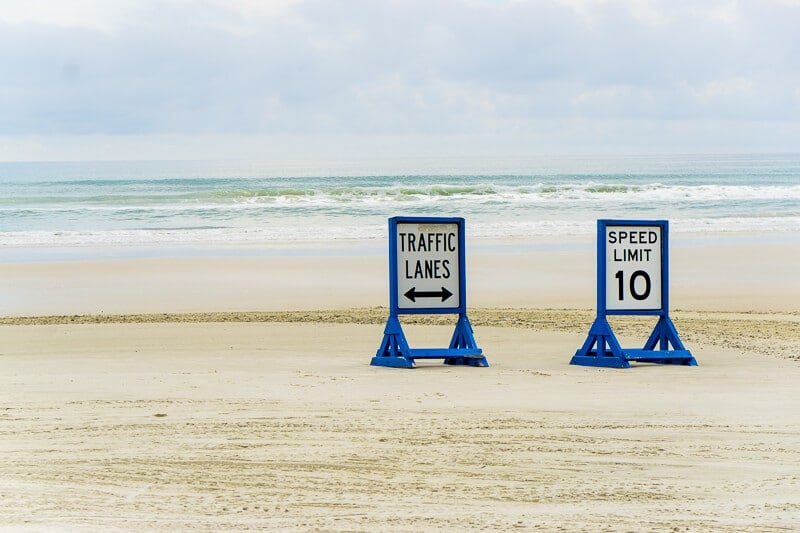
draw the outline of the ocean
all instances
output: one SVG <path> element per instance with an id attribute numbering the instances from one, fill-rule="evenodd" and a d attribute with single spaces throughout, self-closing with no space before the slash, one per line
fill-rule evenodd
<path id="1" fill-rule="evenodd" d="M 466 217 L 468 238 L 495 240 L 594 236 L 597 218 L 632 219 L 668 219 L 673 234 L 746 235 L 756 233 L 795 238 L 800 234 L 800 155 L 697 155 L 688 156 L 584 157 L 547 157 L 520 159 L 427 159 L 281 163 L 178 161 L 0 163 L 0 251 L 11 257 L 14 250 L 60 248 L 169 247 L 242 244 L 385 242 L 387 218 L 397 215 Z"/>

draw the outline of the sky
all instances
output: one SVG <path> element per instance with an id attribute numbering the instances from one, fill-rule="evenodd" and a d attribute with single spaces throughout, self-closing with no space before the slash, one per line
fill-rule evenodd
<path id="1" fill-rule="evenodd" d="M 474 156 L 510 157 L 546 154 L 781 153 L 800 151 L 800 0 L 705 1 L 589 0 L 114 0 L 0 0 L 0 160 L 263 159 Z"/>

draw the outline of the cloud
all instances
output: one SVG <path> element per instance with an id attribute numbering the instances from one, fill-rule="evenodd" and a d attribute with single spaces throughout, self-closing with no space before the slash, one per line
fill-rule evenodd
<path id="1" fill-rule="evenodd" d="M 540 138 L 545 125 L 621 121 L 633 126 L 658 121 L 746 122 L 756 121 L 800 122 L 800 46 L 795 36 L 800 18 L 800 6 L 791 2 L 694 2 L 569 0 L 533 1 L 459 1 L 287 0 L 268 2 L 241 0 L 104 2 L 38 0 L 24 9 L 13 4 L 0 15 L 0 135 L 9 138 L 32 136 L 106 135 L 111 136 L 179 135 L 284 136 L 420 135 L 484 136 L 489 132 Z"/>

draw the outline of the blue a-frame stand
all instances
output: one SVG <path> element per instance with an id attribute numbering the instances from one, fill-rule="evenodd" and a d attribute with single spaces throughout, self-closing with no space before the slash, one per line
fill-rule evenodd
<path id="1" fill-rule="evenodd" d="M 482 349 L 477 346 L 466 310 L 465 247 L 464 218 L 423 217 L 394 217 L 389 220 L 389 265 L 390 313 L 384 331 L 382 342 L 370 365 L 400 368 L 415 368 L 417 359 L 443 359 L 444 364 L 483 367 L 489 366 L 487 359 L 483 355 Z M 459 279 L 458 294 L 453 296 L 458 298 L 458 307 L 401 308 L 398 301 L 397 232 L 397 225 L 402 223 L 423 224 L 456 224 L 458 228 L 458 265 Z M 399 314 L 457 314 L 458 319 L 448 348 L 410 348 L 399 319 Z"/>
<path id="2" fill-rule="evenodd" d="M 598 220 L 597 249 L 597 316 L 590 329 L 586 341 L 571 359 L 570 364 L 575 365 L 617 368 L 630 368 L 630 361 L 652 363 L 697 366 L 697 362 L 689 350 L 685 348 L 672 321 L 668 314 L 669 293 L 668 254 L 668 221 L 630 221 Z M 630 227 L 634 230 L 636 226 L 661 226 L 661 277 L 661 306 L 657 309 L 639 310 L 635 309 L 619 310 L 607 310 L 606 288 L 606 226 Z M 617 339 L 607 319 L 607 315 L 651 315 L 659 317 L 654 329 L 642 348 L 638 349 L 622 348 Z"/>

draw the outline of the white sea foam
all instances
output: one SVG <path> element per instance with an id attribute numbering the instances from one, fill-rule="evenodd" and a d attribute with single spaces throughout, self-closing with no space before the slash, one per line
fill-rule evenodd
<path id="1" fill-rule="evenodd" d="M 393 175 L 355 171 L 349 174 L 298 172 L 294 165 L 280 172 L 255 165 L 213 165 L 201 163 L 153 162 L 137 164 L 0 164 L 0 247 L 61 246 L 306 242 L 385 239 L 387 217 L 396 215 L 463 216 L 468 220 L 469 237 L 493 239 L 569 235 L 593 235 L 597 218 L 669 219 L 674 232 L 702 231 L 714 234 L 758 232 L 800 233 L 800 157 L 786 156 L 609 158 L 553 159 L 518 166 L 515 173 L 504 173 L 511 166 L 495 161 L 496 172 L 447 173 L 445 165 L 428 174 L 412 172 Z M 488 165 L 480 161 L 475 168 Z"/>
<path id="2" fill-rule="evenodd" d="M 668 185 L 656 182 L 638 185 L 617 184 L 597 181 L 579 183 L 510 185 L 487 182 L 466 186 L 438 183 L 422 186 L 393 185 L 378 187 L 361 186 L 335 189 L 283 190 L 270 191 L 254 190 L 227 191 L 223 194 L 214 195 L 215 202 L 208 202 L 208 198 L 185 200 L 175 204 L 187 208 L 197 207 L 210 208 L 221 206 L 252 208 L 262 205 L 279 204 L 333 205 L 344 203 L 371 205 L 399 202 L 418 202 L 429 203 L 459 201 L 467 203 L 507 202 L 518 203 L 550 203 L 564 201 L 603 202 L 611 200 L 631 202 L 684 200 L 689 201 L 760 200 L 800 200 L 800 185 L 770 186 L 740 185 Z"/>

